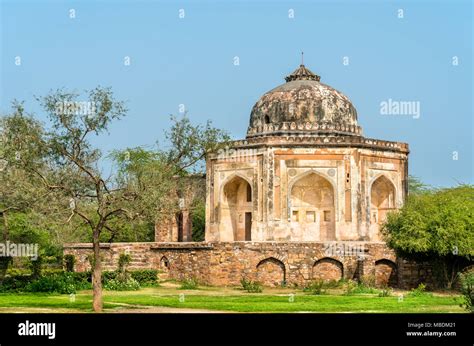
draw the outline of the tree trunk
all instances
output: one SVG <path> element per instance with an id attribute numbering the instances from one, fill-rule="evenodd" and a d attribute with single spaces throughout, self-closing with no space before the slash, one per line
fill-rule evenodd
<path id="1" fill-rule="evenodd" d="M 102 294 L 102 270 L 100 252 L 100 248 L 99 237 L 100 233 L 98 229 L 95 229 L 93 233 L 93 250 L 94 254 L 93 259 L 93 273 L 92 277 L 93 293 L 93 308 L 94 312 L 102 312 L 103 305 Z"/>
<path id="2" fill-rule="evenodd" d="M 450 263 L 451 265 L 449 266 L 450 270 L 449 280 L 447 286 L 448 289 L 452 289 L 456 280 L 458 273 L 459 266 L 458 265 L 458 261 L 456 257 L 454 257 Z"/>

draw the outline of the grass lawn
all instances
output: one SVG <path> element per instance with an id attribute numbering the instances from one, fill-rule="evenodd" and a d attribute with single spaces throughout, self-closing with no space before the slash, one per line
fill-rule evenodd
<path id="1" fill-rule="evenodd" d="M 448 312 L 459 313 L 464 311 L 459 305 L 459 296 L 452 294 L 436 294 L 417 297 L 407 297 L 407 291 L 396 291 L 392 297 L 379 297 L 375 294 L 363 294 L 347 296 L 336 290 L 323 295 L 311 295 L 295 289 L 285 288 L 267 288 L 261 293 L 249 293 L 237 288 L 200 287 L 196 290 L 180 290 L 178 286 L 170 283 L 161 287 L 145 288 L 138 291 L 117 292 L 113 291 L 104 291 L 104 308 L 106 312 L 210 312 L 214 311 L 227 312 L 297 312 L 346 313 L 350 312 L 377 313 L 443 313 Z M 5 293 L 0 295 L 0 312 L 91 312 L 92 296 L 90 291 L 82 291 L 75 295 L 75 301 L 70 301 L 69 295 L 55 295 L 26 293 L 22 294 Z M 294 301 L 290 303 L 290 294 L 294 294 Z M 404 294 L 403 300 L 399 301 L 399 294 Z M 184 294 L 184 302 L 180 300 L 180 294 Z"/>

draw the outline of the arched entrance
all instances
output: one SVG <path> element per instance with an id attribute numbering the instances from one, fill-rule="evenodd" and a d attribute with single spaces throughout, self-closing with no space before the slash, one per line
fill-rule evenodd
<path id="1" fill-rule="evenodd" d="M 159 263 L 159 270 L 160 274 L 159 275 L 160 279 L 166 279 L 169 277 L 170 267 L 170 263 L 167 257 L 163 255 L 160 260 Z"/>
<path id="2" fill-rule="evenodd" d="M 333 187 L 329 181 L 320 175 L 315 173 L 311 173 L 302 177 L 292 185 L 290 204 L 291 221 L 294 226 L 299 227 L 302 233 L 302 240 L 335 240 L 335 204 L 334 191 Z"/>
<path id="3" fill-rule="evenodd" d="M 227 240 L 242 241 L 251 241 L 252 215 L 252 189 L 250 185 L 246 180 L 239 176 L 235 176 L 224 185 L 223 192 L 221 210 L 219 222 L 222 230 L 231 230 L 231 238 Z"/>

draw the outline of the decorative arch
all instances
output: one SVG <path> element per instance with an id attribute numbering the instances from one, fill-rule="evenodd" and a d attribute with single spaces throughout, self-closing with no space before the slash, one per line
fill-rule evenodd
<path id="1" fill-rule="evenodd" d="M 274 257 L 269 257 L 262 260 L 258 263 L 256 267 L 257 271 L 257 281 L 261 283 L 266 286 L 280 286 L 286 283 L 286 270 L 285 266 L 283 262 Z"/>
<path id="2" fill-rule="evenodd" d="M 301 179 L 309 175 L 314 174 L 318 175 L 327 180 L 332 186 L 335 192 L 337 190 L 336 185 L 332 178 L 328 175 L 322 172 L 320 172 L 314 169 L 311 169 L 311 170 L 301 173 L 292 178 L 289 182 L 288 187 L 288 188 L 290 192 L 292 188 L 295 183 Z"/>
<path id="3" fill-rule="evenodd" d="M 285 263 L 287 260 L 287 255 L 283 253 L 279 254 L 274 254 L 270 255 L 267 253 L 268 254 L 263 254 L 257 257 L 257 263 L 260 263 L 267 259 L 272 258 L 273 258 L 283 263 Z"/>
<path id="4" fill-rule="evenodd" d="M 397 267 L 396 263 L 388 259 L 380 259 L 375 262 L 375 282 L 377 286 L 386 287 L 384 286 L 396 287 L 398 284 L 398 276 Z"/>
<path id="5" fill-rule="evenodd" d="M 337 281 L 344 277 L 344 268 L 343 263 L 335 259 L 327 257 L 325 257 L 318 260 L 313 264 L 312 271 L 312 280 Z"/>
<path id="6" fill-rule="evenodd" d="M 299 175 L 290 181 L 288 193 L 288 203 L 289 217 L 292 223 L 301 228 L 303 234 L 305 239 L 318 240 L 336 240 L 335 230 L 337 194 L 337 190 L 330 178 L 319 172 L 312 170 Z"/>
<path id="7" fill-rule="evenodd" d="M 397 207 L 397 192 L 396 185 L 384 174 L 378 174 L 371 182 L 369 188 L 369 194 L 370 200 L 369 204 L 370 208 L 370 222 L 373 224 L 382 224 L 386 219 L 387 213 L 396 209 Z"/>
<path id="8" fill-rule="evenodd" d="M 395 184 L 391 177 L 390 177 L 385 173 L 378 173 L 371 179 L 368 186 L 369 186 L 368 190 L 369 192 L 369 196 L 372 189 L 373 184 L 380 178 L 383 177 L 389 181 L 392 185 L 395 191 L 395 197 L 399 194 L 398 193 L 397 184 Z M 397 198 L 395 198 L 395 202 L 396 202 Z M 396 203 L 395 204 L 396 206 Z"/>
<path id="9" fill-rule="evenodd" d="M 237 241 L 251 241 L 252 216 L 254 193 L 251 182 L 244 176 L 238 173 L 234 173 L 223 181 L 220 187 L 220 194 L 219 223 L 222 229 L 228 232 L 227 236 L 228 240 Z"/>
<path id="10" fill-rule="evenodd" d="M 244 180 L 252 187 L 253 187 L 252 182 L 250 179 L 243 174 L 239 172 L 234 172 L 227 177 L 220 183 L 219 196 L 222 197 L 223 190 L 226 184 L 233 179 L 237 177 L 238 177 Z"/>

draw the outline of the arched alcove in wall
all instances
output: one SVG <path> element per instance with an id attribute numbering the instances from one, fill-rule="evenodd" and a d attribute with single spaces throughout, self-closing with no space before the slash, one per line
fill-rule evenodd
<path id="1" fill-rule="evenodd" d="M 320 235 L 319 239 L 323 241 L 326 240 L 335 240 L 335 193 L 332 184 L 326 178 L 316 173 L 312 172 L 304 175 L 291 185 L 290 204 L 291 208 L 290 213 L 290 217 L 292 222 L 300 224 L 304 232 L 310 232 L 316 230 Z"/>
<path id="2" fill-rule="evenodd" d="M 382 259 L 375 262 L 375 277 L 376 285 L 380 287 L 390 286 L 391 287 L 396 287 L 398 283 L 397 266 L 393 261 L 386 259 Z"/>
<path id="3" fill-rule="evenodd" d="M 315 280 L 333 281 L 337 281 L 343 278 L 343 274 L 344 270 L 343 265 L 340 261 L 330 258 L 322 258 L 314 263 L 312 270 L 312 279 Z"/>
<path id="4" fill-rule="evenodd" d="M 370 197 L 371 195 L 371 201 L 370 205 L 371 209 L 371 223 L 381 224 L 385 222 L 387 213 L 396 209 L 396 201 L 395 203 L 396 193 L 395 187 L 393 184 L 388 178 L 383 175 L 381 175 L 372 183 L 371 188 Z"/>
<path id="5" fill-rule="evenodd" d="M 222 227 L 229 227 L 232 231 L 234 241 L 251 241 L 252 213 L 252 200 L 253 194 L 251 186 L 248 181 L 239 176 L 235 176 L 227 181 L 224 186 L 222 192 L 221 204 L 219 221 Z"/>
<path id="6" fill-rule="evenodd" d="M 280 286 L 285 282 L 286 278 L 286 270 L 284 264 L 279 260 L 273 257 L 269 257 L 259 262 L 257 266 L 257 281 L 261 283 L 266 286 Z"/>

